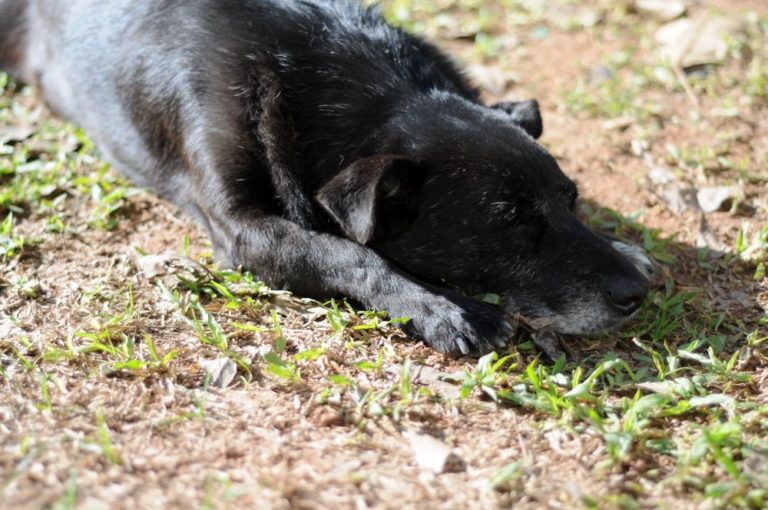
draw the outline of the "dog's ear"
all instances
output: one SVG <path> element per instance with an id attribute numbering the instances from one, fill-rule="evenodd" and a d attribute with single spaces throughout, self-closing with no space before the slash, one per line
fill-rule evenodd
<path id="1" fill-rule="evenodd" d="M 381 154 L 360 159 L 350 164 L 320 189 L 316 196 L 317 200 L 341 227 L 345 234 L 351 239 L 361 244 L 365 244 L 372 238 L 375 228 L 375 213 L 378 186 L 384 175 L 398 158 L 389 154 Z"/>
<path id="2" fill-rule="evenodd" d="M 539 108 L 539 103 L 535 100 L 530 100 L 519 102 L 500 102 L 490 107 L 496 110 L 500 110 L 509 115 L 511 121 L 520 127 L 535 139 L 539 138 L 543 131 L 543 124 Z"/>

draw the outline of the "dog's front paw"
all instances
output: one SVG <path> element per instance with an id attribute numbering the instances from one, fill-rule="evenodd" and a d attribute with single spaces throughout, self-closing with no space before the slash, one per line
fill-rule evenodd
<path id="1" fill-rule="evenodd" d="M 418 336 L 430 347 L 447 354 L 480 356 L 489 352 L 506 346 L 514 334 L 514 329 L 507 321 L 501 309 L 465 298 L 434 296 L 427 302 L 422 303 L 416 309 L 404 314 L 412 319 L 405 328 Z"/>

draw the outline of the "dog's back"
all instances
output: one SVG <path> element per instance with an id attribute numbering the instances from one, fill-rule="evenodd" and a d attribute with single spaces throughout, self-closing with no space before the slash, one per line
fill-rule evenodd
<path id="1" fill-rule="evenodd" d="M 339 168 L 340 162 L 356 159 L 371 141 L 360 125 L 380 126 L 392 116 L 392 105 L 418 93 L 441 89 L 475 101 L 478 94 L 435 47 L 385 23 L 381 15 L 350 0 L 218 0 L 139 2 L 127 0 L 0 0 L 3 16 L 0 27 L 0 62 L 18 78 L 38 86 L 54 111 L 84 127 L 106 156 L 137 182 L 169 195 L 167 174 L 175 168 L 157 169 L 157 162 L 183 158 L 175 138 L 190 124 L 184 116 L 195 117 L 202 110 L 222 129 L 240 133 L 260 128 L 242 114 L 260 110 L 263 93 L 273 79 L 279 82 L 280 115 L 290 119 L 293 138 L 300 141 L 294 167 L 313 187 L 327 181 Z M 36 34 L 28 41 L 18 35 L 28 32 Z"/>

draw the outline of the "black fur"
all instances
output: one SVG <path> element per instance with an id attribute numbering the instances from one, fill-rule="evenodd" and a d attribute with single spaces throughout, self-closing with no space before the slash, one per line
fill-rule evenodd
<path id="1" fill-rule="evenodd" d="M 315 0 L 0 0 L 0 63 L 19 79 L 38 85 L 54 110 L 84 126 L 109 161 L 136 181 L 172 199 L 208 228 L 217 256 L 227 264 L 245 266 L 269 284 L 319 299 L 345 295 L 361 304 L 411 318 L 410 329 L 430 345 L 444 352 L 481 353 L 506 344 L 512 334 L 504 313 L 519 313 L 564 333 L 591 333 L 618 325 L 637 308 L 649 285 L 646 277 L 607 240 L 590 232 L 572 214 L 577 189 L 535 139 L 543 129 L 536 101 L 482 106 L 477 93 L 443 54 L 427 42 L 388 25 L 377 11 L 347 1 Z M 469 294 L 494 291 L 503 297 L 503 308 L 479 303 L 447 288 L 461 288 Z"/>

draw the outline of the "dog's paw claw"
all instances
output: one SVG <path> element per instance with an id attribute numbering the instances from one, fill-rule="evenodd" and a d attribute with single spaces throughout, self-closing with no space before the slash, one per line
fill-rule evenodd
<path id="1" fill-rule="evenodd" d="M 505 348 L 515 332 L 512 326 L 506 321 L 502 310 L 465 298 L 454 298 L 450 299 L 441 297 L 423 308 L 424 313 L 417 317 L 412 317 L 412 327 L 415 334 L 423 339 L 426 344 L 446 354 L 480 356 L 492 351 Z"/>
<path id="2" fill-rule="evenodd" d="M 496 338 L 492 340 L 493 344 L 496 348 L 501 349 L 505 348 L 508 345 L 509 341 L 502 338 Z M 512 334 L 510 331 L 510 336 L 511 338 Z"/>
<path id="3" fill-rule="evenodd" d="M 459 349 L 462 354 L 467 356 L 470 352 L 470 348 L 466 341 L 465 341 L 463 337 L 459 336 L 455 337 L 454 342 Z"/>

